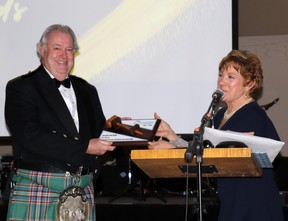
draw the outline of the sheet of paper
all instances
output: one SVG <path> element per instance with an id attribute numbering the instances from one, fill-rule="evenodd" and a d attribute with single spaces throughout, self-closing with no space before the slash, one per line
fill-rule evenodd
<path id="1" fill-rule="evenodd" d="M 100 138 L 101 139 L 109 141 L 118 142 L 122 142 L 139 141 L 148 141 L 145 139 L 143 139 L 135 137 L 124 135 L 108 131 L 106 131 L 104 130 L 101 135 Z"/>
<path id="2" fill-rule="evenodd" d="M 273 162 L 275 158 L 285 144 L 284 142 L 279 141 L 267 138 L 260 137 L 237 132 L 229 131 L 225 131 L 216 129 L 208 128 L 206 127 L 204 132 L 203 139 L 206 140 L 210 140 L 214 146 L 218 145 L 220 142 L 229 141 L 237 141 L 245 143 L 247 146 L 251 148 L 253 152 L 257 153 L 267 153 L 268 156 L 271 162 Z"/>

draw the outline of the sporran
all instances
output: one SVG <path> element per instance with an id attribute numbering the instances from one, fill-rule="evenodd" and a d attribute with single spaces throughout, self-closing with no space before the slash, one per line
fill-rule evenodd
<path id="1" fill-rule="evenodd" d="M 59 197 L 59 201 L 57 209 L 57 217 L 58 221 L 82 221 L 86 219 L 88 213 L 89 207 L 89 205 L 87 201 L 87 197 L 85 192 L 83 188 L 73 186 L 68 188 L 62 192 Z"/>
<path id="2" fill-rule="evenodd" d="M 80 167 L 78 172 L 77 173 L 72 175 L 73 174 L 68 173 L 67 175 L 72 176 L 74 181 L 72 186 L 66 189 L 60 194 L 57 209 L 57 221 L 84 221 L 86 218 L 88 214 L 89 210 L 89 204 L 87 201 L 87 196 L 83 188 L 79 187 L 79 183 L 81 178 L 82 167 Z"/>

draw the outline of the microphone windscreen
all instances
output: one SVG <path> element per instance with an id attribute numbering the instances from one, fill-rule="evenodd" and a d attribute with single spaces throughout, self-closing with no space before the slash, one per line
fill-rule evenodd
<path id="1" fill-rule="evenodd" d="M 223 97 L 224 93 L 221 89 L 217 89 L 212 95 L 212 98 L 220 101 Z"/>

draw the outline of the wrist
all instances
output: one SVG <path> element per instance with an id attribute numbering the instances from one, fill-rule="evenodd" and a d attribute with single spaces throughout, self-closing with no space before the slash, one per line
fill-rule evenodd
<path id="1" fill-rule="evenodd" d="M 176 133 L 172 132 L 174 133 L 170 133 L 168 137 L 167 135 L 167 139 L 170 141 L 172 141 L 178 139 L 179 137 Z"/>
<path id="2" fill-rule="evenodd" d="M 184 147 L 188 147 L 188 142 L 184 140 L 180 137 L 176 135 L 177 136 L 173 139 L 169 141 L 169 143 L 174 145 L 175 147 L 176 145 L 176 148 Z"/>

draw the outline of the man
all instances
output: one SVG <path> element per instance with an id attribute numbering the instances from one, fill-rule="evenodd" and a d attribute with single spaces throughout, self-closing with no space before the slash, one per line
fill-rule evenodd
<path id="1" fill-rule="evenodd" d="M 108 151 L 113 151 L 115 147 L 110 142 L 99 139 L 105 120 L 101 105 L 96 88 L 82 79 L 74 76 L 69 76 L 70 72 L 73 67 L 75 55 L 78 49 L 77 41 L 74 33 L 70 27 L 57 24 L 49 27 L 45 30 L 37 46 L 37 53 L 42 64 L 35 70 L 8 82 L 6 90 L 5 118 L 12 137 L 16 172 L 14 179 L 16 183 L 11 195 L 8 209 L 7 220 L 95 220 L 94 193 L 92 180 L 93 174 L 98 172 L 97 155 L 101 155 Z"/>

